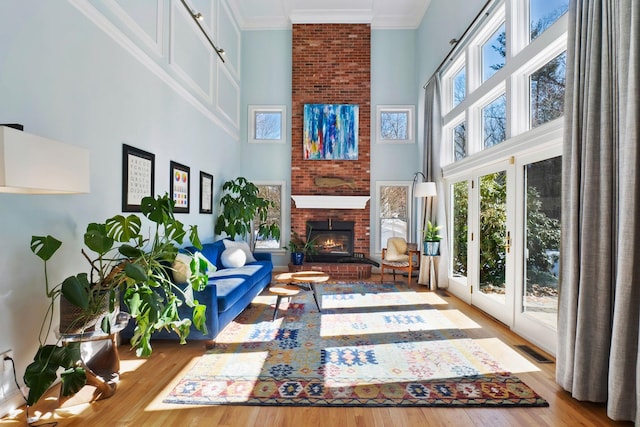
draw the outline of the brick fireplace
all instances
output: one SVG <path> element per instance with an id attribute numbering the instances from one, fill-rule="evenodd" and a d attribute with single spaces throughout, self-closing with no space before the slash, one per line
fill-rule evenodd
<path id="1" fill-rule="evenodd" d="M 369 24 L 294 24 L 292 34 L 292 103 L 291 194 L 310 196 L 370 196 L 370 120 L 371 116 L 370 95 L 370 53 L 371 31 Z M 305 104 L 355 104 L 359 105 L 358 160 L 303 160 L 303 109 Z M 293 201 L 291 211 L 291 228 L 298 233 L 305 236 L 307 221 L 337 221 L 354 222 L 353 252 L 370 254 L 370 201 L 360 207 L 347 209 L 337 206 L 301 208 Z M 336 269 L 348 269 L 345 265 L 330 266 Z M 327 272 L 334 276 L 337 272 Z"/>

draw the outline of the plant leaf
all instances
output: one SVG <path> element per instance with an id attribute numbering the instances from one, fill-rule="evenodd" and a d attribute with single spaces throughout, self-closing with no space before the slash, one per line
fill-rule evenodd
<path id="1" fill-rule="evenodd" d="M 81 273 L 76 276 L 71 276 L 65 279 L 62 283 L 62 287 L 61 291 L 63 296 L 72 304 L 85 310 L 87 310 L 89 305 L 89 293 L 90 285 L 86 273 Z"/>
<path id="2" fill-rule="evenodd" d="M 45 261 L 49 260 L 62 244 L 62 242 L 49 235 L 45 236 L 32 236 L 31 244 L 30 246 L 33 253 Z"/>
<path id="3" fill-rule="evenodd" d="M 91 223 L 87 225 L 87 229 L 84 235 L 84 241 L 87 247 L 98 254 L 102 255 L 108 252 L 114 246 L 114 241 L 107 233 L 107 229 L 105 224 Z"/>
<path id="4" fill-rule="evenodd" d="M 139 217 L 133 214 L 126 217 L 119 215 L 109 218 L 106 222 L 106 234 L 110 237 L 119 242 L 128 242 L 133 239 L 134 239 L 140 234 L 141 226 L 141 221 Z"/>

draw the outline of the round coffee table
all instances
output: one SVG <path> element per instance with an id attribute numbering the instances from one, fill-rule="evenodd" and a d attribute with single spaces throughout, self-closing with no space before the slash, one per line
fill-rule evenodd
<path id="1" fill-rule="evenodd" d="M 282 297 L 290 297 L 296 294 L 290 295 L 282 295 L 277 292 L 293 292 L 291 289 L 295 289 L 299 292 L 301 288 L 305 288 L 308 290 L 312 291 L 313 297 L 319 312 L 321 313 L 321 308 L 319 304 L 315 287 L 315 284 L 326 282 L 330 279 L 329 275 L 321 271 L 302 271 L 298 272 L 281 273 L 275 276 L 274 278 L 277 284 L 271 287 L 270 286 L 270 291 L 278 296 L 278 298 L 274 312 L 274 319 L 275 319 L 279 303 Z M 275 287 L 276 292 L 272 292 Z M 282 290 L 287 289 L 286 291 Z"/>

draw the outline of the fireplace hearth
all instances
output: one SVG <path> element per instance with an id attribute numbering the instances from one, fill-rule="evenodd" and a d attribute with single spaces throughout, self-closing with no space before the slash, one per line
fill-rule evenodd
<path id="1" fill-rule="evenodd" d="M 307 257 L 310 262 L 340 262 L 341 259 L 350 258 L 354 256 L 354 221 L 335 221 L 329 219 L 325 221 L 307 221 L 306 226 L 307 236 L 314 241 L 315 254 L 311 254 Z"/>

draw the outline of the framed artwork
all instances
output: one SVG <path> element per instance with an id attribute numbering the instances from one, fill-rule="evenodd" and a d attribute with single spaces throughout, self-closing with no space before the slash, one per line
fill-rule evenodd
<path id="1" fill-rule="evenodd" d="M 378 143 L 395 144 L 410 144 L 415 142 L 413 129 L 414 129 L 413 119 L 415 108 L 413 105 L 380 105 L 376 107 L 376 118 L 377 122 L 376 131 L 376 138 Z"/>
<path id="2" fill-rule="evenodd" d="M 123 144 L 122 167 L 122 212 L 140 212 L 141 202 L 144 197 L 149 196 L 154 196 L 155 155 L 128 145 Z"/>
<path id="3" fill-rule="evenodd" d="M 190 187 L 190 168 L 186 166 L 170 160 L 170 193 L 175 204 L 174 211 L 176 213 L 189 213 Z"/>
<path id="4" fill-rule="evenodd" d="M 249 105 L 248 110 L 248 143 L 286 143 L 286 105 Z"/>
<path id="5" fill-rule="evenodd" d="M 308 160 L 358 160 L 358 136 L 359 106 L 350 104 L 304 104 L 303 131 L 303 159 Z"/>
<path id="6" fill-rule="evenodd" d="M 212 214 L 213 190 L 213 175 L 200 171 L 200 213 L 208 214 Z"/>

